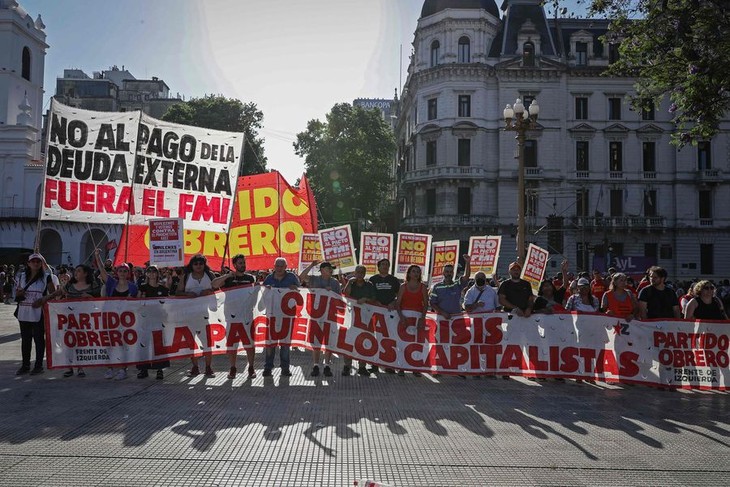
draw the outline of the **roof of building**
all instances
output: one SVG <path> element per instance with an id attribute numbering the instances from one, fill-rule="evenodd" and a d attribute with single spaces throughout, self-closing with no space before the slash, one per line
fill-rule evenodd
<path id="1" fill-rule="evenodd" d="M 421 12 L 421 18 L 428 17 L 446 9 L 482 9 L 493 15 L 494 17 L 499 18 L 499 9 L 496 4 L 495 0 L 425 0 Z"/>

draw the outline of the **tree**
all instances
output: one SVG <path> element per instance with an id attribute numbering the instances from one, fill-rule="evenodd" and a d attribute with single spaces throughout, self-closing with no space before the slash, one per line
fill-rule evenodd
<path id="1" fill-rule="evenodd" d="M 391 199 L 390 193 L 392 182 L 391 171 L 395 148 L 394 136 L 378 110 L 368 110 L 344 103 L 336 104 L 326 116 L 326 122 L 315 119 L 308 122 L 306 130 L 298 134 L 294 146 L 296 154 L 305 158 L 308 179 L 314 193 L 322 220 L 327 223 L 348 222 L 357 219 L 379 220 L 386 211 Z"/>
<path id="2" fill-rule="evenodd" d="M 162 118 L 166 121 L 230 132 L 243 132 L 246 137 L 243 159 L 239 175 L 259 174 L 267 171 L 266 166 L 267 160 L 264 154 L 263 147 L 264 139 L 259 136 L 258 130 L 262 128 L 263 114 L 253 102 L 244 103 L 237 99 L 229 98 L 218 95 L 209 95 L 202 98 L 195 98 L 183 103 L 171 106 Z"/>
<path id="3" fill-rule="evenodd" d="M 730 3 L 726 0 L 591 0 L 589 14 L 611 19 L 608 38 L 620 41 L 619 60 L 610 66 L 607 74 L 637 77 L 636 96 L 631 100 L 636 108 L 645 108 L 668 95 L 671 102 L 670 108 L 677 131 L 672 135 L 673 142 L 680 147 L 686 144 L 708 139 L 717 133 L 719 121 L 730 107 Z"/>

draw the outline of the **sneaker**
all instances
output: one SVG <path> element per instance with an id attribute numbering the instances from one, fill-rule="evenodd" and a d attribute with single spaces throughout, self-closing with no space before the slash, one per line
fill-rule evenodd
<path id="1" fill-rule="evenodd" d="M 66 378 L 70 377 L 74 375 L 74 373 L 73 369 L 69 369 L 63 373 L 63 377 L 67 377 Z M 82 371 L 78 372 L 81 373 L 81 372 Z"/>
<path id="2" fill-rule="evenodd" d="M 164 379 L 164 375 L 163 370 L 162 371 L 161 369 L 156 372 L 156 379 L 158 380 L 162 380 Z"/>
<path id="3" fill-rule="evenodd" d="M 310 376 L 315 377 L 319 376 L 320 371 L 318 365 L 314 365 L 310 374 Z"/>
<path id="4" fill-rule="evenodd" d="M 22 375 L 28 373 L 30 370 L 30 366 L 23 365 L 16 371 L 16 375 Z"/>
<path id="5" fill-rule="evenodd" d="M 235 367 L 231 367 L 229 372 L 227 376 L 227 378 L 231 380 L 235 378 L 237 374 L 237 368 Z"/>
<path id="6" fill-rule="evenodd" d="M 45 373 L 43 367 L 35 367 L 30 371 L 30 375 L 37 375 Z"/>
<path id="7" fill-rule="evenodd" d="M 403 370 L 398 370 L 397 373 L 398 376 L 403 377 L 405 376 L 405 371 Z"/>
<path id="8" fill-rule="evenodd" d="M 392 368 L 385 368 L 384 370 L 386 374 L 395 374 L 395 370 Z"/>
<path id="9" fill-rule="evenodd" d="M 148 371 L 147 369 L 143 369 L 138 372 L 137 377 L 139 379 L 143 379 L 148 377 L 149 375 Z"/>
<path id="10" fill-rule="evenodd" d="M 248 369 L 248 377 L 251 378 L 256 378 L 257 376 L 255 369 L 253 366 L 249 366 Z"/>
<path id="11" fill-rule="evenodd" d="M 109 368 L 108 368 L 104 376 L 105 379 L 110 379 L 114 378 L 114 373 L 113 369 Z"/>
<path id="12" fill-rule="evenodd" d="M 199 375 L 200 373 L 199 367 L 196 365 L 197 366 L 193 366 L 189 372 L 186 374 L 190 377 L 195 377 Z"/>
<path id="13" fill-rule="evenodd" d="M 345 365 L 343 368 L 342 375 L 345 376 L 350 376 L 351 374 L 351 368 L 349 365 Z"/>
<path id="14" fill-rule="evenodd" d="M 205 372 L 205 376 L 210 378 L 214 378 L 215 376 L 215 374 L 211 367 L 206 367 Z"/>
<path id="15" fill-rule="evenodd" d="M 124 369 L 120 369 L 114 378 L 116 380 L 123 380 L 127 379 L 127 371 Z"/>
<path id="16" fill-rule="evenodd" d="M 333 375 L 333 374 L 330 367 L 325 365 L 323 375 L 326 377 L 332 377 Z"/>
<path id="17" fill-rule="evenodd" d="M 366 366 L 363 365 L 358 367 L 358 374 L 361 375 L 369 375 L 369 371 L 367 370 Z"/>
<path id="18" fill-rule="evenodd" d="M 377 374 L 381 373 L 380 372 L 379 368 L 377 366 L 373 366 L 370 370 L 370 373 Z"/>
<path id="19" fill-rule="evenodd" d="M 281 372 L 281 376 L 284 377 L 291 377 L 292 375 L 292 373 L 289 368 L 283 368 Z"/>
<path id="20" fill-rule="evenodd" d="M 78 372 L 77 376 L 80 378 L 82 378 L 86 377 L 86 373 L 81 369 L 79 369 Z"/>
<path id="21" fill-rule="evenodd" d="M 271 377 L 272 375 L 272 370 L 267 368 L 265 368 L 262 375 L 265 377 Z"/>

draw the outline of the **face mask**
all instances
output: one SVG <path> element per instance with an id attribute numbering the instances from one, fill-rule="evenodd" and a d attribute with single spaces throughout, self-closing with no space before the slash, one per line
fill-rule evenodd
<path id="1" fill-rule="evenodd" d="M 475 282 L 477 286 L 484 286 L 486 283 L 486 279 L 476 279 Z"/>

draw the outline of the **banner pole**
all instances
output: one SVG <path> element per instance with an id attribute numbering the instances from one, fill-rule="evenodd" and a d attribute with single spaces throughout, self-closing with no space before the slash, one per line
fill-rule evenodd
<path id="1" fill-rule="evenodd" d="M 137 126 L 137 133 L 135 137 L 135 141 L 136 143 L 133 155 L 135 163 L 130 184 L 130 192 L 127 213 L 127 221 L 125 227 L 125 246 L 123 262 L 127 262 L 128 258 L 129 244 L 130 224 L 131 214 L 133 210 L 134 198 L 134 187 L 137 169 L 136 159 L 139 146 L 139 133 L 141 125 L 142 111 L 139 111 Z M 115 253 L 115 261 L 117 256 Z"/>
<path id="2" fill-rule="evenodd" d="M 281 258 L 281 227 L 282 223 L 281 218 L 281 212 L 282 200 L 280 187 L 281 179 L 282 178 L 281 174 L 277 170 L 277 189 L 278 209 L 277 207 L 278 225 L 277 230 L 278 236 L 277 240 L 278 254 Z"/>
<path id="3" fill-rule="evenodd" d="M 47 114 L 46 154 L 45 152 L 43 163 L 43 180 L 42 185 L 41 198 L 39 202 L 38 217 L 35 239 L 34 246 L 34 251 L 39 252 L 40 246 L 40 239 L 42 216 L 45 202 L 46 176 L 48 160 L 48 149 L 50 142 L 50 136 L 53 110 L 55 101 L 54 97 L 50 98 L 51 105 Z"/>

